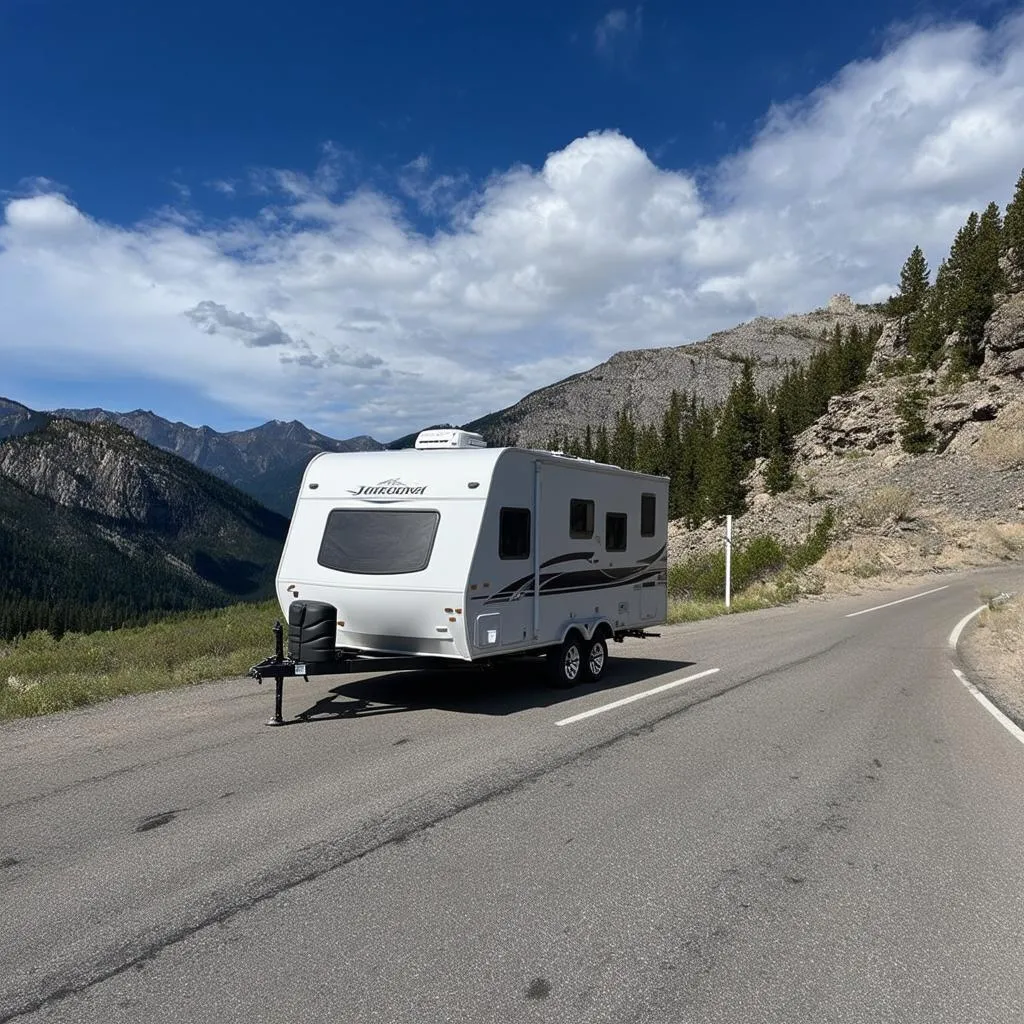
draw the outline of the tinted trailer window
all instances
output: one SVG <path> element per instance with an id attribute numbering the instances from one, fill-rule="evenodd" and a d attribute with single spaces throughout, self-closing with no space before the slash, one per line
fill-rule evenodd
<path id="1" fill-rule="evenodd" d="M 325 567 L 349 573 L 392 575 L 422 571 L 429 563 L 440 517 L 437 511 L 411 510 L 336 509 L 329 514 L 318 556 L 318 563 Z"/>

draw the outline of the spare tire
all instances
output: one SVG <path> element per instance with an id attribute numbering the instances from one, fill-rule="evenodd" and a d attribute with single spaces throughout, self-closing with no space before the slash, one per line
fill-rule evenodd
<path id="1" fill-rule="evenodd" d="M 289 605 L 288 654 L 293 661 L 308 663 L 320 663 L 334 660 L 336 647 L 337 609 L 331 604 L 314 601 L 294 601 Z"/>

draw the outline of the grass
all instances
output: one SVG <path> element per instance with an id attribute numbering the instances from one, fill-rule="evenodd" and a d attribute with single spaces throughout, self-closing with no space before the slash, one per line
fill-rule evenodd
<path id="1" fill-rule="evenodd" d="M 710 552 L 673 565 L 669 571 L 669 623 L 691 622 L 733 612 L 758 610 L 790 602 L 801 592 L 799 575 L 820 560 L 827 549 L 835 519 L 832 509 L 828 508 L 803 543 L 786 547 L 770 535 L 755 537 L 734 551 L 731 568 L 731 607 L 727 611 L 724 601 L 725 557 L 722 551 Z"/>
<path id="2" fill-rule="evenodd" d="M 668 609 L 667 624 L 675 624 L 699 621 L 723 615 L 761 610 L 790 602 L 796 595 L 796 589 L 783 585 L 773 590 L 760 584 L 742 593 L 732 596 L 730 609 L 726 609 L 724 600 L 690 600 L 670 597 Z"/>
<path id="3" fill-rule="evenodd" d="M 193 615 L 181 615 L 150 625 L 84 634 L 68 633 L 58 640 L 46 631 L 37 631 L 7 645 L 0 645 L 0 720 L 48 714 L 129 694 L 189 685 L 214 679 L 243 675 L 249 667 L 272 652 L 271 625 L 280 614 L 275 601 L 239 605 Z"/>

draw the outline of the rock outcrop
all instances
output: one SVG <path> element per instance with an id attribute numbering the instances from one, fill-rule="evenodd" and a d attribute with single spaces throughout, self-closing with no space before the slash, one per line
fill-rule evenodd
<path id="1" fill-rule="evenodd" d="M 1010 297 L 997 308 L 985 326 L 984 339 L 986 353 L 981 372 L 985 377 L 1012 376 L 1024 379 L 1024 291 Z"/>
<path id="2" fill-rule="evenodd" d="M 545 445 L 552 434 L 579 436 L 587 426 L 612 425 L 619 410 L 627 406 L 636 421 L 659 423 L 673 390 L 684 391 L 711 405 L 723 402 L 741 370 L 743 359 L 752 359 L 756 386 L 763 391 L 778 383 L 795 364 L 806 363 L 817 348 L 822 331 L 831 332 L 838 324 L 844 331 L 856 324 L 862 331 L 883 320 L 877 309 L 855 305 L 847 295 L 836 295 L 826 307 L 809 313 L 778 318 L 760 317 L 726 331 L 716 333 L 701 341 L 676 347 L 620 352 L 601 365 L 529 394 L 517 404 L 467 424 L 466 428 L 480 432 L 493 444 Z"/>

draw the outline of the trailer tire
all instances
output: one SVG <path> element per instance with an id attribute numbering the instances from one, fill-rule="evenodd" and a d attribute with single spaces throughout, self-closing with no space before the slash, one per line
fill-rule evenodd
<path id="1" fill-rule="evenodd" d="M 603 636 L 595 636 L 586 646 L 586 659 L 584 668 L 588 679 L 594 683 L 601 678 L 607 662 L 608 654 L 607 643 Z"/>
<path id="2" fill-rule="evenodd" d="M 571 688 L 586 680 L 585 646 L 578 632 L 572 631 L 560 646 L 548 649 L 548 667 L 552 685 L 558 688 Z"/>

